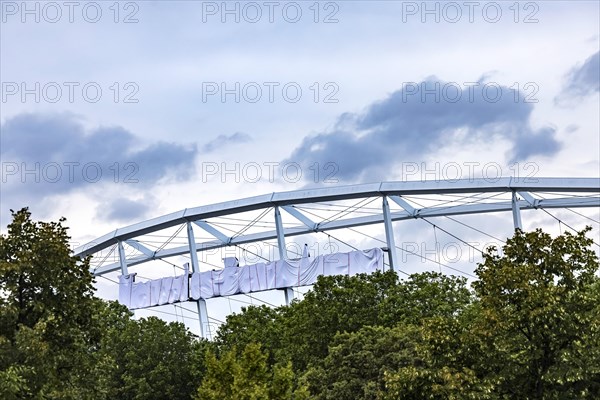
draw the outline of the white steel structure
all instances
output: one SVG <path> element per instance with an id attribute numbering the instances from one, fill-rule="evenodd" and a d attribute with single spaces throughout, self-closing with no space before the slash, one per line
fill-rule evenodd
<path id="1" fill-rule="evenodd" d="M 500 178 L 494 180 L 478 179 L 439 181 L 386 182 L 280 192 L 186 209 L 115 230 L 75 249 L 75 256 L 95 255 L 92 273 L 98 277 L 115 271 L 127 276 L 130 267 L 157 260 L 180 256 L 188 257 L 192 272 L 200 272 L 199 253 L 213 249 L 276 240 L 279 259 L 286 259 L 286 238 L 296 236 L 382 223 L 389 263 L 392 270 L 400 265 L 397 252 L 398 247 L 394 237 L 394 222 L 405 220 L 500 212 L 511 212 L 514 228 L 522 228 L 521 210 L 570 209 L 588 207 L 600 209 L 600 178 Z M 144 244 L 144 237 L 170 229 L 185 235 L 185 245 L 173 245 L 172 240 L 175 234 L 153 248 Z M 251 212 L 261 214 L 236 231 L 222 229 L 224 218 Z M 308 205 L 337 204 L 346 210 L 321 216 L 307 210 Z M 201 300 L 197 302 L 203 336 L 208 322 L 205 302 Z M 379 205 L 368 212 L 357 213 L 361 207 L 372 202 Z M 257 227 L 255 222 L 264 217 L 271 222 Z M 293 293 L 291 288 L 285 291 L 287 303 L 291 300 Z M 105 250 L 117 257 L 96 257 Z M 451 196 L 452 201 L 439 202 L 441 196 Z"/>

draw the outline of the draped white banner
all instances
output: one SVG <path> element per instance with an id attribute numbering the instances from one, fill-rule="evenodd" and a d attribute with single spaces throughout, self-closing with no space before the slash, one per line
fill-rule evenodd
<path id="1" fill-rule="evenodd" d="M 355 275 L 361 273 L 372 273 L 377 270 L 383 270 L 383 252 L 379 247 L 370 250 L 324 255 L 313 258 L 308 257 L 295 260 L 283 260 L 267 263 L 261 263 L 239 267 L 227 267 L 222 270 L 196 273 L 192 274 L 190 286 L 190 296 L 195 300 L 242 293 L 248 293 L 290 287 L 304 286 L 314 284 L 320 275 Z"/>
<path id="2" fill-rule="evenodd" d="M 144 282 L 135 282 L 135 274 L 131 274 L 119 277 L 119 301 L 130 309 L 148 308 L 152 306 L 168 304 L 189 300 L 189 270 L 186 265 L 183 275 L 152 280 Z"/>
<path id="3" fill-rule="evenodd" d="M 322 255 L 315 258 L 307 257 L 296 260 L 283 260 L 267 263 L 260 263 L 239 267 L 231 266 L 218 270 L 194 273 L 190 277 L 187 264 L 184 275 L 143 282 L 135 282 L 135 274 L 119 277 L 119 301 L 132 309 L 168 304 L 181 301 L 204 299 L 215 297 L 308 285 L 314 284 L 319 276 L 368 274 L 383 269 L 383 252 L 379 247 L 370 250 Z"/>

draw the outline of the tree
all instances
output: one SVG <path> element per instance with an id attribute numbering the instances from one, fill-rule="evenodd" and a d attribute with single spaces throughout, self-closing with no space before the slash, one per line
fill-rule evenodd
<path id="1" fill-rule="evenodd" d="M 455 316 L 437 316 L 425 319 L 417 329 L 412 330 L 412 337 L 414 349 L 414 358 L 412 363 L 403 366 L 396 371 L 385 371 L 384 381 L 385 389 L 379 398 L 386 400 L 411 399 L 444 400 L 448 399 L 457 400 L 478 400 L 495 399 L 490 393 L 492 388 L 483 382 L 475 366 L 482 355 L 478 348 L 473 346 L 474 342 L 471 319 L 478 306 L 474 305 Z"/>
<path id="2" fill-rule="evenodd" d="M 260 344 L 248 344 L 239 355 L 235 347 L 223 354 L 221 358 L 217 358 L 213 352 L 207 352 L 206 359 L 207 372 L 197 393 L 196 400 L 219 400 L 223 399 L 240 400 L 256 400 L 305 399 L 301 395 L 301 389 L 297 395 L 292 391 L 294 374 L 289 363 L 284 365 L 278 364 L 270 368 L 267 363 L 267 355 L 261 349 Z"/>
<path id="3" fill-rule="evenodd" d="M 308 370 L 306 377 L 309 384 L 309 389 L 315 399 L 330 400 L 352 399 L 363 400 L 376 400 L 385 390 L 385 372 L 393 372 L 404 366 L 412 364 L 415 359 L 414 338 L 416 327 L 412 326 L 399 326 L 394 328 L 366 326 L 356 332 L 337 334 L 329 348 L 329 353 L 322 361 Z"/>
<path id="4" fill-rule="evenodd" d="M 509 239 L 503 249 L 503 256 L 491 249 L 484 257 L 484 261 L 476 270 L 479 280 L 472 284 L 481 302 L 482 313 L 476 326 L 484 353 L 488 354 L 488 361 L 480 366 L 501 395 L 516 395 L 532 399 L 559 398 L 600 398 L 600 351 L 599 345 L 600 325 L 598 318 L 600 303 L 599 279 L 597 273 L 599 268 L 598 257 L 590 248 L 594 241 L 586 237 L 588 228 L 575 234 L 567 232 L 555 238 L 539 230 L 527 233 L 517 230 L 513 238 Z"/>
<path id="5" fill-rule="evenodd" d="M 268 362 L 272 367 L 276 362 L 275 353 L 285 347 L 282 341 L 282 314 L 280 308 L 273 308 L 263 305 L 259 306 L 255 306 L 243 307 L 240 313 L 228 315 L 225 322 L 219 328 L 215 341 L 220 351 L 228 351 L 236 347 L 241 352 L 248 345 L 252 343 L 260 343 L 264 351 L 269 352 Z"/>
<path id="6" fill-rule="evenodd" d="M 381 295 L 377 297 L 362 310 L 357 308 L 353 311 L 358 314 L 370 314 L 365 319 L 364 326 L 356 331 L 347 330 L 343 333 L 339 333 L 329 342 L 326 356 L 313 362 L 313 366 L 306 375 L 311 392 L 317 399 L 376 399 L 385 392 L 385 374 L 420 361 L 415 350 L 421 324 L 428 319 L 436 317 L 454 318 L 472 302 L 472 294 L 467 288 L 465 279 L 447 276 L 433 272 L 410 275 L 406 280 L 396 281 L 394 273 L 389 273 L 394 279 L 384 286 Z M 345 283 L 336 294 L 341 303 L 355 293 Z M 341 319 L 345 318 L 348 314 L 341 312 Z M 372 290 L 365 290 L 366 294 L 373 294 Z"/>
<path id="7" fill-rule="evenodd" d="M 107 303 L 93 296 L 93 279 L 89 271 L 89 260 L 73 257 L 69 248 L 67 230 L 62 224 L 64 219 L 56 223 L 33 222 L 28 209 L 13 213 L 13 221 L 8 227 L 8 234 L 0 236 L 0 398 L 5 399 L 147 399 L 190 399 L 202 378 L 204 350 L 209 344 L 197 340 L 182 324 L 168 323 L 156 318 L 134 320 L 130 311 L 117 303 Z"/>
<path id="8" fill-rule="evenodd" d="M 292 303 L 290 307 L 282 307 L 283 336 L 285 347 L 282 351 L 287 359 L 291 360 L 296 371 L 305 371 L 310 364 L 326 357 L 328 353 L 328 346 L 338 332 L 356 332 L 364 326 L 372 326 L 380 324 L 379 306 L 391 288 L 397 284 L 397 276 L 392 270 L 384 273 L 376 272 L 370 275 L 362 274 L 353 277 L 341 276 L 320 277 L 311 291 L 307 293 L 302 301 Z"/>
<path id="9" fill-rule="evenodd" d="M 89 262 L 72 256 L 69 249 L 67 230 L 62 224 L 64 218 L 57 222 L 33 222 L 27 208 L 12 214 L 13 220 L 8 227 L 8 235 L 0 235 L 0 374 L 8 379 L 2 386 L 3 393 L 22 398 L 32 398 L 42 396 L 46 398 L 99 398 L 93 393 L 100 393 L 95 386 L 94 368 L 89 355 L 96 339 L 94 332 L 88 329 L 92 322 L 95 301 L 93 297 L 92 277 L 89 272 Z"/>
<path id="10" fill-rule="evenodd" d="M 127 400 L 180 399 L 191 398 L 195 392 L 204 372 L 204 353 L 210 346 L 209 342 L 197 340 L 181 323 L 168 323 L 155 317 L 143 318 L 139 320 L 131 320 L 131 313 L 122 305 L 113 302 L 105 305 L 98 319 L 103 322 L 104 330 L 100 344 L 98 357 L 105 361 L 104 374 L 108 375 L 108 397 Z"/>
<path id="11" fill-rule="evenodd" d="M 488 251 L 476 270 L 479 280 L 472 283 L 477 300 L 455 316 L 439 316 L 424 320 L 416 337 L 419 363 L 386 374 L 386 399 L 408 398 L 415 399 L 594 399 L 600 396 L 600 280 L 597 275 L 599 267 L 597 255 L 589 248 L 593 241 L 585 236 L 588 228 L 576 234 L 566 233 L 555 238 L 539 230 L 527 233 L 517 230 L 513 238 L 509 239 L 500 255 L 494 248 Z"/>
<path id="12" fill-rule="evenodd" d="M 406 279 L 391 287 L 382 300 L 379 306 L 380 321 L 383 326 L 394 326 L 399 323 L 405 324 L 418 325 L 425 319 L 435 317 L 452 317 L 464 310 L 473 300 L 473 296 L 467 285 L 466 278 L 445 275 L 435 272 L 413 273 Z"/>

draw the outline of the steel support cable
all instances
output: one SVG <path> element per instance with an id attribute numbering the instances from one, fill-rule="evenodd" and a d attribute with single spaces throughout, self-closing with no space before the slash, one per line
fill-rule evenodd
<path id="1" fill-rule="evenodd" d="M 592 196 L 587 195 L 573 194 L 558 192 L 546 192 L 542 191 L 540 192 L 534 192 L 537 194 L 541 197 L 542 194 L 546 194 L 551 195 L 564 197 L 583 198 L 591 198 Z"/>
<path id="2" fill-rule="evenodd" d="M 447 194 L 439 195 L 443 197 L 439 198 L 424 197 L 417 195 L 403 195 L 402 197 L 408 200 L 415 200 L 413 199 L 436 202 L 436 206 L 439 207 L 443 206 L 446 204 L 458 203 L 460 205 L 468 204 L 479 203 L 483 200 L 487 200 L 495 198 L 500 196 L 506 194 L 505 192 L 501 192 L 497 193 L 494 193 L 488 196 L 487 193 L 474 193 L 467 196 Z M 457 199 L 450 200 L 446 200 L 448 196 L 449 197 L 457 197 Z"/>
<path id="3" fill-rule="evenodd" d="M 403 251 L 421 258 L 421 259 L 432 262 L 439 265 L 450 269 L 460 273 L 471 277 L 476 278 L 475 276 L 469 273 L 434 260 L 430 259 L 429 258 L 409 250 L 407 250 L 400 246 L 395 245 L 396 249 Z M 387 242 L 383 240 L 364 233 L 356 230 L 353 228 L 345 228 L 360 234 L 382 243 L 387 244 Z M 398 269 L 398 271 L 410 277 L 410 274 L 404 271 Z"/>
<path id="4" fill-rule="evenodd" d="M 320 231 L 318 232 L 326 235 L 330 238 L 333 238 L 338 241 L 355 250 L 360 250 L 354 246 L 335 237 L 330 234 L 325 232 Z M 381 242 L 386 244 L 388 243 L 384 241 L 361 232 L 349 227 L 350 228 L 345 228 L 352 231 L 370 238 Z M 398 270 L 398 271 L 408 276 L 411 275 L 406 272 L 399 269 Z M 316 214 L 307 211 L 308 214 L 318 217 Z M 404 249 L 399 247 L 395 244 L 394 245 L 395 247 L 406 252 Z M 463 271 L 458 271 L 461 272 Z"/>
<path id="5" fill-rule="evenodd" d="M 266 208 L 255 218 L 244 228 L 243 228 L 237 232 L 231 237 L 232 239 L 239 236 L 249 229 L 258 221 L 264 217 L 273 207 L 269 207 L 267 208 Z"/>
<path id="6" fill-rule="evenodd" d="M 435 241 L 436 257 L 438 261 L 440 264 L 440 273 L 442 273 L 441 264 L 441 259 L 439 253 L 439 243 L 437 238 L 436 227 L 437 226 L 433 225 L 434 237 Z"/>
<path id="7" fill-rule="evenodd" d="M 115 250 L 118 245 L 119 244 L 114 244 L 116 245 L 111 246 L 111 248 L 107 255 L 105 256 L 93 270 L 93 273 L 95 273 L 95 271 L 105 263 L 108 258 Z"/>
<path id="8" fill-rule="evenodd" d="M 342 241 L 342 240 L 324 232 L 320 232 L 327 235 L 328 237 L 338 241 L 346 245 L 347 246 L 352 248 L 358 251 L 362 251 L 361 250 L 354 246 L 346 242 Z M 346 228 L 355 232 L 371 238 L 374 239 L 379 240 L 384 243 L 386 243 L 385 241 L 375 238 L 361 232 L 357 231 L 352 228 Z M 408 276 L 411 275 L 406 272 L 399 269 L 398 268 L 398 272 L 400 272 Z M 383 263 L 385 264 L 384 265 L 390 266 L 391 265 Z M 398 245 L 394 247 L 398 248 Z"/>
<path id="9" fill-rule="evenodd" d="M 591 221 L 597 224 L 600 224 L 600 221 L 592 218 L 580 213 L 573 210 L 569 208 L 564 208 L 567 210 L 578 215 Z"/>
<path id="10" fill-rule="evenodd" d="M 546 210 L 542 207 L 540 207 L 540 209 L 553 218 L 559 222 L 559 224 L 561 223 L 563 224 L 574 232 L 578 232 L 577 230 L 568 224 L 552 214 L 548 211 Z M 592 238 L 592 242 L 597 246 L 600 247 L 600 244 L 599 244 L 595 241 Z M 543 201 L 545 199 L 541 196 L 540 196 Z M 560 229 L 560 224 L 559 227 Z"/>
<path id="11" fill-rule="evenodd" d="M 361 209 L 362 207 L 367 205 L 373 202 L 379 198 L 380 197 L 369 198 L 367 197 L 354 204 L 347 207 L 343 210 L 322 221 L 323 222 L 327 221 L 331 222 L 339 219 L 343 217 L 344 216 Z M 357 206 L 361 203 L 364 203 L 365 201 L 366 203 L 360 206 Z"/>
<path id="12" fill-rule="evenodd" d="M 323 202 L 316 203 L 306 203 L 301 206 L 296 205 L 292 205 L 293 207 L 298 208 L 302 207 L 303 208 L 314 210 L 328 211 L 332 211 L 332 209 L 336 209 L 342 210 L 347 208 L 349 206 L 338 204 L 329 203 Z M 360 208 L 367 210 L 371 210 L 374 212 L 380 211 L 380 208 L 376 207 L 366 207 L 366 205 Z M 329 206 L 330 208 L 311 207 L 311 205 L 324 206 Z"/>
<path id="13" fill-rule="evenodd" d="M 507 193 L 497 193 L 483 198 L 471 196 L 467 198 L 474 198 L 478 201 L 469 201 L 461 202 L 460 205 L 472 204 L 476 204 L 481 203 L 481 200 L 488 200 L 505 194 Z M 402 196 L 407 200 L 412 200 L 415 204 L 420 205 L 413 199 L 426 200 L 431 200 L 417 196 Z M 443 204 L 451 204 L 453 201 L 449 201 L 441 204 L 436 204 L 437 209 L 450 209 L 457 206 L 455 205 L 453 206 L 443 207 Z M 422 204 L 421 207 L 425 207 Z"/>
<path id="14" fill-rule="evenodd" d="M 119 282 L 110 278 L 107 277 L 103 275 L 98 275 L 99 277 L 109 281 L 116 284 L 119 284 Z"/>
<path id="15" fill-rule="evenodd" d="M 506 241 L 496 237 L 472 226 L 456 219 L 451 217 L 445 216 L 444 217 L 464 226 L 477 232 L 496 240 L 503 243 L 506 243 Z"/>
<path id="16" fill-rule="evenodd" d="M 360 251 L 360 249 L 329 234 L 324 232 L 320 233 L 326 234 L 329 238 L 333 238 L 335 240 L 339 241 L 347 246 L 359 251 Z M 345 228 L 357 233 L 381 242 L 387 244 L 386 242 L 380 239 L 371 236 L 356 230 L 352 228 Z M 398 269 L 398 272 L 400 272 L 408 276 L 410 276 L 411 275 L 402 270 Z M 387 265 L 384 261 L 384 265 L 390 266 L 389 263 Z M 404 250 L 396 246 L 394 247 Z"/>
<path id="17" fill-rule="evenodd" d="M 347 210 L 354 209 L 360 209 L 362 206 L 357 206 L 365 201 L 369 201 L 364 205 L 365 206 L 376 200 L 379 197 L 371 198 L 367 197 L 362 199 L 357 202 L 346 207 L 340 211 L 326 218 L 320 216 L 310 212 L 311 215 L 316 216 L 322 220 L 319 224 L 329 221 L 333 221 L 340 218 L 345 215 L 346 215 L 352 212 Z M 303 210 L 301 207 L 297 207 L 298 209 Z"/>
<path id="18" fill-rule="evenodd" d="M 381 212 L 381 208 L 371 207 L 362 207 L 359 209 L 368 210 L 374 210 L 372 211 L 363 211 L 355 210 L 354 212 L 362 214 L 371 215 L 375 215 Z M 300 206 L 296 205 L 291 206 L 299 210 L 327 211 L 331 211 L 331 209 L 314 207 L 308 207 L 304 205 Z M 317 203 L 320 204 L 322 203 Z M 346 208 L 348 207 L 343 207 Z"/>
<path id="19" fill-rule="evenodd" d="M 474 277 L 473 275 L 455 268 L 449 266 L 444 264 L 442 264 L 435 260 L 431 260 L 428 258 L 413 252 L 407 250 L 394 244 L 394 247 L 405 252 L 413 254 L 418 256 L 425 260 L 434 262 L 434 263 L 443 265 L 445 267 L 469 276 Z M 328 233 L 320 231 L 320 233 L 326 234 L 329 237 L 331 237 L 352 248 L 356 250 L 360 250 L 358 248 L 335 237 Z M 363 235 L 370 238 L 381 242 L 386 244 L 388 243 L 384 241 L 361 232 L 349 227 L 348 229 L 352 231 Z M 407 272 L 399 270 L 398 271 L 410 276 Z M 310 214 L 317 216 L 312 213 L 308 212 Z"/>
<path id="20" fill-rule="evenodd" d="M 446 230 L 438 226 L 436 227 L 450 236 L 456 239 L 470 247 L 479 252 L 483 254 L 485 252 L 482 250 L 478 249 L 467 242 L 452 234 Z M 435 227 L 437 226 L 436 225 L 429 221 L 427 218 L 423 217 L 418 217 L 421 219 L 426 222 Z M 489 236 L 493 238 L 492 234 L 487 236 Z M 420 206 L 419 204 L 415 202 L 415 204 L 419 205 Z M 469 226 L 467 225 L 463 223 L 463 225 Z M 500 241 L 505 243 L 504 241 L 500 240 Z"/>
<path id="21" fill-rule="evenodd" d="M 155 252 L 157 252 L 161 250 L 173 240 L 183 229 L 185 225 L 186 224 L 181 224 L 174 234 L 173 232 L 173 234 L 170 237 L 164 244 L 159 247 L 158 248 Z"/>
<path id="22" fill-rule="evenodd" d="M 577 233 L 578 231 L 574 228 L 557 217 L 556 217 L 546 210 L 542 208 L 540 209 L 543 211 L 559 222 L 559 224 L 561 223 L 573 231 Z M 592 243 L 596 245 L 598 247 L 600 247 L 600 244 L 599 244 L 595 241 L 592 239 Z M 559 227 L 560 229 L 560 224 Z"/>

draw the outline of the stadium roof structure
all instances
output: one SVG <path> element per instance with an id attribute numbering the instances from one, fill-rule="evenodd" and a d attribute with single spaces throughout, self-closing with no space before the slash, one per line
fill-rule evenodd
<path id="1" fill-rule="evenodd" d="M 569 209 L 586 207 L 600 208 L 600 178 L 522 178 L 508 177 L 495 179 L 475 179 L 387 182 L 318 188 L 273 193 L 185 209 L 117 229 L 75 249 L 75 256 L 95 255 L 109 248 L 117 257 L 107 263 L 107 258 L 93 263 L 91 272 L 97 276 L 119 271 L 123 275 L 127 275 L 129 267 L 182 255 L 189 257 L 192 271 L 199 272 L 198 252 L 276 239 L 280 259 L 287 259 L 286 238 L 294 236 L 383 223 L 389 265 L 393 269 L 398 265 L 397 246 L 394 237 L 393 223 L 398 221 L 475 214 L 511 212 L 514 228 L 522 229 L 521 210 Z M 254 226 L 259 217 L 250 220 L 238 231 L 224 229 L 220 219 L 249 212 L 260 213 L 260 218 L 269 217 L 271 226 L 263 225 L 264 230 Z M 144 243 L 143 236 L 172 228 L 186 233 L 186 244 L 169 246 L 172 236 L 153 248 Z M 340 204 L 333 214 L 321 215 L 306 210 L 308 204 Z M 366 203 L 379 200 L 379 206 L 361 214 L 353 213 Z M 427 201 L 426 197 L 453 195 L 453 201 Z M 290 301 L 293 293 L 286 292 L 286 301 Z M 197 239 L 196 232 L 202 231 L 203 239 Z M 283 223 L 282 214 L 293 223 Z M 127 255 L 124 246 L 134 250 Z M 359 202 L 348 205 L 348 201 Z M 199 307 L 199 313 L 206 312 Z M 425 199 L 419 202 L 414 198 Z"/>

